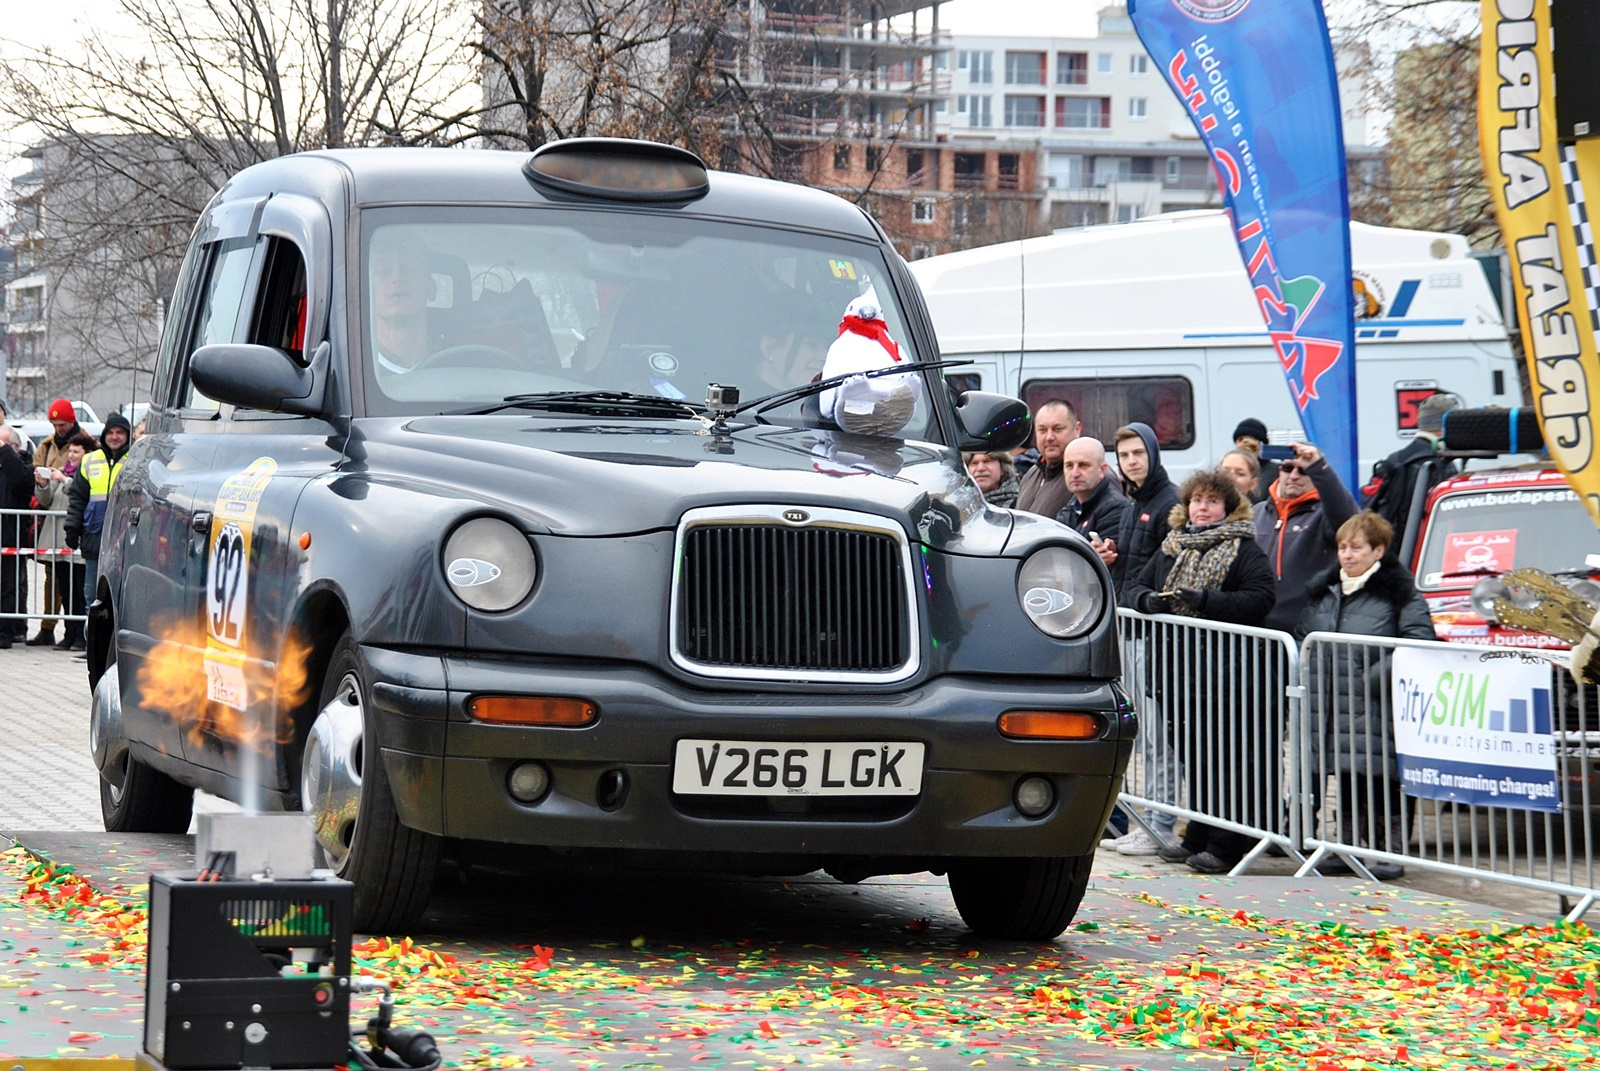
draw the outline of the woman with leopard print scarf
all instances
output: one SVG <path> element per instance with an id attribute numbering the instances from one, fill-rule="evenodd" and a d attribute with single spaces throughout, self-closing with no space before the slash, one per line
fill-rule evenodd
<path id="1" fill-rule="evenodd" d="M 1166 670 L 1160 676 L 1171 683 L 1160 697 L 1166 728 L 1189 773 L 1189 808 L 1205 814 L 1252 824 L 1277 813 L 1280 757 L 1260 742 L 1282 739 L 1271 723 L 1276 705 L 1267 701 L 1268 681 L 1251 682 L 1243 670 L 1243 649 L 1224 634 L 1159 628 L 1151 634 L 1154 643 L 1166 639 L 1168 650 L 1151 650 L 1149 662 Z M 1256 542 L 1251 506 L 1225 472 L 1196 471 L 1183 484 L 1170 518 L 1170 531 L 1161 548 L 1124 592 L 1124 603 L 1146 614 L 1167 614 L 1259 627 L 1276 603 L 1276 581 L 1267 558 Z M 1236 865 L 1253 843 L 1253 838 L 1191 820 L 1181 844 L 1164 848 L 1161 857 L 1205 873 L 1223 873 Z M 1229 782 L 1247 787 L 1229 792 Z"/>

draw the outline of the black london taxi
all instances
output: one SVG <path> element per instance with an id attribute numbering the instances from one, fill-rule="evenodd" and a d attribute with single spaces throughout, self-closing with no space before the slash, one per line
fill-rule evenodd
<path id="1" fill-rule="evenodd" d="M 424 911 L 439 862 L 471 855 L 621 857 L 776 875 L 825 870 L 846 882 L 889 873 L 945 873 L 963 920 L 978 934 L 1050 940 L 1071 922 L 1136 733 L 1120 670 L 1107 572 L 1078 536 L 1052 521 L 988 507 L 961 465 L 961 450 L 1007 450 L 1029 432 L 1020 401 L 948 386 L 921 294 L 881 228 L 856 206 L 818 190 L 708 170 L 691 152 L 650 143 L 578 138 L 528 153 L 431 149 L 324 150 L 263 162 L 232 176 L 204 212 L 185 255 L 159 351 L 147 423 L 112 492 L 89 631 L 93 746 L 108 831 L 183 831 L 196 788 L 257 808 L 308 812 L 326 866 L 354 883 L 358 929 L 394 930 Z M 846 432 L 817 399 L 844 379 L 818 379 L 847 307 L 866 296 L 920 391 L 895 437 Z"/>

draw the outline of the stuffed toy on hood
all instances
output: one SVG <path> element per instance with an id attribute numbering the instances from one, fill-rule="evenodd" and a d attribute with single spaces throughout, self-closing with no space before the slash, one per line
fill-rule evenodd
<path id="1" fill-rule="evenodd" d="M 921 394 L 921 380 L 917 373 L 871 377 L 859 374 L 907 363 L 898 346 L 890 336 L 881 309 L 871 294 L 854 298 L 846 308 L 839 335 L 829 348 L 821 374 L 823 379 L 850 374 L 843 383 L 822 392 L 819 401 L 822 413 L 844 431 L 864 435 L 895 436 L 910 422 Z"/>

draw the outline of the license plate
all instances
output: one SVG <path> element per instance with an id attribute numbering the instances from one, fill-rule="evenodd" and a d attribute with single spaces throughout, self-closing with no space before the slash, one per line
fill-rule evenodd
<path id="1" fill-rule="evenodd" d="M 672 791 L 679 794 L 823 796 L 908 796 L 920 793 L 925 745 L 917 742 L 845 742 L 809 743 L 690 739 L 676 743 Z"/>

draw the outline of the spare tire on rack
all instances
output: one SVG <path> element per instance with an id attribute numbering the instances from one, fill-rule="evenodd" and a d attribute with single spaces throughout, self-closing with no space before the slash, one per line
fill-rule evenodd
<path id="1" fill-rule="evenodd" d="M 1446 411 L 1443 416 L 1441 437 L 1446 449 L 1453 452 L 1536 453 L 1543 452 L 1544 444 L 1536 413 L 1532 407 L 1457 408 Z"/>

